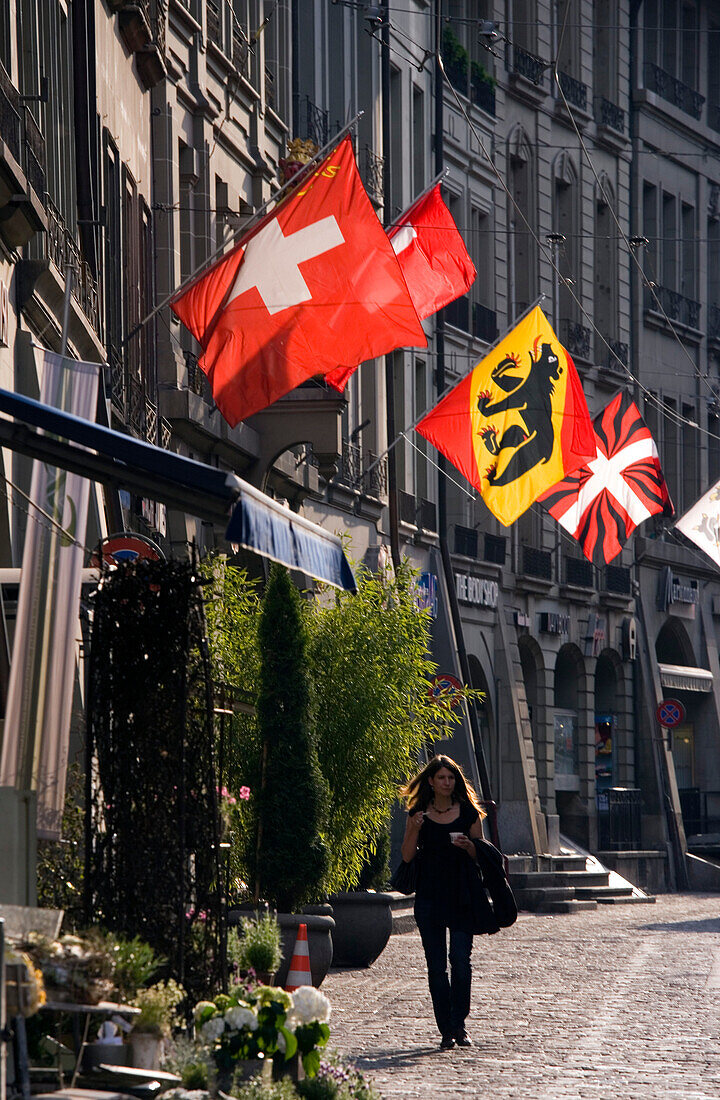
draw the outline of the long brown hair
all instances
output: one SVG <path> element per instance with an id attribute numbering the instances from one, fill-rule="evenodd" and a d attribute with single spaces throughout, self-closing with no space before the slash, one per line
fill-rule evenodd
<path id="1" fill-rule="evenodd" d="M 431 758 L 424 768 L 413 777 L 400 791 L 400 795 L 405 801 L 408 813 L 414 813 L 420 810 L 425 811 L 433 798 L 433 791 L 429 781 L 441 768 L 446 768 L 455 775 L 455 784 L 453 799 L 471 805 L 483 818 L 487 816 L 479 803 L 478 797 L 472 785 L 464 774 L 462 768 L 447 755 L 440 754 Z"/>

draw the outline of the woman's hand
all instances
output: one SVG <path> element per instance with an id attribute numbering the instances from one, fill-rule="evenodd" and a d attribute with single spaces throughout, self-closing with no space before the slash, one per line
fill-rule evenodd
<path id="1" fill-rule="evenodd" d="M 418 831 L 421 827 L 425 816 L 423 811 L 419 811 L 408 818 L 409 822 L 412 827 Z"/>
<path id="2" fill-rule="evenodd" d="M 424 814 L 421 810 L 407 817 L 406 824 L 405 834 L 401 848 L 401 853 L 403 860 L 407 863 L 411 862 L 417 851 L 420 829 L 423 822 Z"/>
<path id="3" fill-rule="evenodd" d="M 475 861 L 477 860 L 477 854 L 474 843 L 469 837 L 463 834 L 454 839 L 452 843 L 456 846 L 462 849 Z"/>

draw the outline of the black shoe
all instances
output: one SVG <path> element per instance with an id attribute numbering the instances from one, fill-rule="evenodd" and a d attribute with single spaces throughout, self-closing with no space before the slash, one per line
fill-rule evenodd
<path id="1" fill-rule="evenodd" d="M 440 1049 L 443 1050 L 449 1050 L 453 1049 L 456 1045 L 456 1041 L 454 1037 L 450 1035 L 444 1035 L 441 1040 Z"/>
<path id="2" fill-rule="evenodd" d="M 456 1034 L 455 1039 L 456 1045 L 460 1047 L 469 1047 L 473 1046 L 473 1040 L 469 1037 L 465 1031 L 463 1031 Z"/>

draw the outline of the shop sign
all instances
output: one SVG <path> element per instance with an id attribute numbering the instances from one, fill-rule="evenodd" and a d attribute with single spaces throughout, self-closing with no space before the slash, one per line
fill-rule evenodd
<path id="1" fill-rule="evenodd" d="M 9 346 L 9 293 L 7 285 L 3 280 L 0 280 L 0 346 L 6 347 Z"/>
<path id="2" fill-rule="evenodd" d="M 419 609 L 429 611 L 432 619 L 436 619 L 438 612 L 438 587 L 437 578 L 434 574 L 427 572 L 421 572 L 418 578 L 416 586 L 416 604 Z"/>
<path id="3" fill-rule="evenodd" d="M 542 612 L 539 614 L 540 628 L 540 632 L 557 635 L 569 634 L 570 616 L 566 613 Z"/>
<path id="4" fill-rule="evenodd" d="M 161 549 L 153 542 L 144 536 L 131 532 L 125 532 L 106 537 L 100 544 L 100 552 L 103 560 L 106 564 L 115 565 L 140 559 L 145 559 L 157 561 L 164 560 L 164 555 Z M 98 568 L 99 564 L 98 553 L 94 552 L 92 559 L 93 568 Z"/>
<path id="5" fill-rule="evenodd" d="M 628 617 L 623 620 L 622 627 L 622 647 L 624 660 L 635 660 L 637 648 L 637 631 L 636 622 L 634 617 Z"/>
<path id="6" fill-rule="evenodd" d="M 528 613 L 518 610 L 514 610 L 514 621 L 517 628 L 524 628 L 529 629 L 531 626 L 531 617 Z"/>
<path id="7" fill-rule="evenodd" d="M 590 656 L 597 657 L 601 653 L 605 646 L 606 636 L 606 620 L 604 616 L 599 616 L 595 613 L 590 613 L 588 623 L 588 631 L 585 637 L 585 645 L 584 652 L 585 656 Z"/>
<path id="8" fill-rule="evenodd" d="M 697 580 L 685 581 L 674 575 L 670 567 L 665 567 L 660 575 L 659 582 L 658 598 L 659 610 L 667 612 L 672 608 L 674 613 L 686 618 L 695 618 L 695 607 L 699 602 L 699 592 Z"/>
<path id="9" fill-rule="evenodd" d="M 498 582 L 468 574 L 455 573 L 455 582 L 457 597 L 460 602 L 477 606 L 496 608 L 498 603 L 499 589 Z"/>

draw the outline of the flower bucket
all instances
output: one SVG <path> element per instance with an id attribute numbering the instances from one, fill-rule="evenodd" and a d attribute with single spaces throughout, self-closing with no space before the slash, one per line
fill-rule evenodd
<path id="1" fill-rule="evenodd" d="M 132 1064 L 134 1068 L 152 1071 L 160 1069 L 163 1039 L 148 1033 L 136 1033 L 132 1032 L 129 1037 L 132 1053 Z"/>

